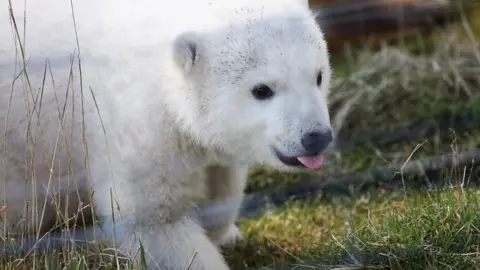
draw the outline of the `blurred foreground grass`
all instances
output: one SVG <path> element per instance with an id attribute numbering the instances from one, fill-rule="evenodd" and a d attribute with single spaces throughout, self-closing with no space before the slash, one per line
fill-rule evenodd
<path id="1" fill-rule="evenodd" d="M 407 269 L 480 269 L 480 190 L 469 189 L 465 190 L 457 187 L 447 189 L 424 192 L 400 193 L 372 192 L 356 198 L 337 197 L 329 200 L 315 200 L 287 203 L 285 207 L 272 210 L 262 218 L 243 222 L 240 226 L 245 238 L 237 246 L 223 251 L 233 269 Z M 39 254 L 31 254 L 23 258 L 15 258 L 3 259 L 0 263 L 1 269 L 116 269 L 116 260 L 111 250 L 94 245 L 91 249 L 67 248 L 57 253 Z M 119 269 L 142 269 L 131 260 L 120 255 L 118 261 L 120 265 Z"/>

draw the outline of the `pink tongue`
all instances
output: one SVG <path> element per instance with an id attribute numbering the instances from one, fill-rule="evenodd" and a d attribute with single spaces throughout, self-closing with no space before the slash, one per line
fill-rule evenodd
<path id="1" fill-rule="evenodd" d="M 318 154 L 320 155 L 313 156 L 309 156 L 297 157 L 298 160 L 309 169 L 319 169 L 323 164 L 324 158 L 322 154 Z"/>

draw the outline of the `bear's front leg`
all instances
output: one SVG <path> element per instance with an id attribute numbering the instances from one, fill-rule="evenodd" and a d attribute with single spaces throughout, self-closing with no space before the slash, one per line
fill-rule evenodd
<path id="1" fill-rule="evenodd" d="M 233 244 L 242 237 L 235 223 L 242 203 L 245 188 L 248 176 L 248 167 L 240 167 L 238 168 L 232 167 L 212 166 L 207 168 L 207 188 L 208 200 L 200 213 L 202 225 L 207 229 L 207 233 L 211 240 L 219 246 Z"/>
<path id="2" fill-rule="evenodd" d="M 137 224 L 135 227 L 135 235 L 128 235 L 120 247 L 123 250 L 130 250 L 137 253 L 137 261 L 141 261 L 139 249 L 141 241 L 144 249 L 148 269 L 162 269 L 181 270 L 185 269 L 206 270 L 214 269 L 225 270 L 229 269 L 221 254 L 217 248 L 205 234 L 204 230 L 190 218 L 185 216 L 178 220 L 170 223 L 160 224 Z M 193 259 L 192 265 L 188 269 L 188 264 Z"/>
<path id="3" fill-rule="evenodd" d="M 120 169 L 116 172 L 115 185 L 96 184 L 94 196 L 95 206 L 103 225 L 109 236 L 113 237 L 112 226 L 112 208 L 114 209 L 116 242 L 119 249 L 128 254 L 136 253 L 136 258 L 140 261 L 139 249 L 141 242 L 145 252 L 148 269 L 182 270 L 187 268 L 192 257 L 196 254 L 190 269 L 197 270 L 225 270 L 229 269 L 217 246 L 209 239 L 202 227 L 189 216 L 188 206 L 193 192 L 189 188 L 188 182 L 184 182 L 180 179 L 163 179 L 161 174 L 156 174 L 131 178 L 125 178 L 125 169 Z M 109 191 L 111 189 L 114 196 L 114 207 L 112 207 Z"/>

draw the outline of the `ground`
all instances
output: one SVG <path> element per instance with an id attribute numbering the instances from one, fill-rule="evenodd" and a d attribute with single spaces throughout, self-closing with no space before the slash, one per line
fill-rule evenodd
<path id="1" fill-rule="evenodd" d="M 224 253 L 233 269 L 378 269 L 480 269 L 480 189 L 473 187 L 465 188 L 463 181 L 473 173 L 460 166 L 450 166 L 430 180 L 448 182 L 448 186 L 420 190 L 396 185 L 389 187 L 372 187 L 360 192 L 352 191 L 349 196 L 334 196 L 328 193 L 302 201 L 289 201 L 284 206 L 270 209 L 261 216 L 242 220 L 239 227 L 246 238 L 233 248 L 226 249 Z M 363 131 L 372 131 L 382 127 L 388 129 L 400 123 L 433 119 L 439 115 L 474 111 L 479 108 L 480 82 L 478 78 L 480 67 L 480 50 L 471 34 L 480 33 L 480 23 L 471 20 L 469 24 L 461 23 L 444 32 L 406 42 L 407 46 L 392 44 L 373 49 L 353 48 L 352 52 L 334 57 L 335 78 L 332 93 L 333 122 L 347 141 L 359 138 Z M 411 159 L 420 159 L 430 156 L 454 156 L 461 152 L 480 147 L 479 129 L 471 115 L 464 122 L 465 129 L 445 130 L 430 138 L 419 136 L 403 141 L 381 143 L 377 139 L 333 150 L 327 166 L 317 174 L 284 174 L 260 168 L 251 171 L 248 193 L 261 192 L 273 187 L 295 185 L 309 178 L 335 173 L 362 171 L 375 167 L 397 168 L 400 173 L 405 162 Z M 28 269 L 32 267 L 50 269 L 114 269 L 116 265 L 141 268 L 122 256 L 93 245 L 87 250 L 69 247 L 61 251 L 44 254 L 30 254 L 26 257 L 3 259 L 0 263 L 1 269 Z"/>

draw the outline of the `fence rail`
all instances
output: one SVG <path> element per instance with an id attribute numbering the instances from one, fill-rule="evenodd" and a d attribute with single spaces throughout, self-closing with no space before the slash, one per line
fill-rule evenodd
<path id="1" fill-rule="evenodd" d="M 334 51 L 341 49 L 346 42 L 358 42 L 366 39 L 381 40 L 388 40 L 420 33 L 430 32 L 439 26 L 443 26 L 450 20 L 456 18 L 456 14 L 463 11 L 470 11 L 480 6 L 480 0 L 386 0 L 382 1 L 374 0 L 310 0 L 309 4 L 314 11 L 319 12 L 317 20 L 324 29 L 330 49 Z"/>

